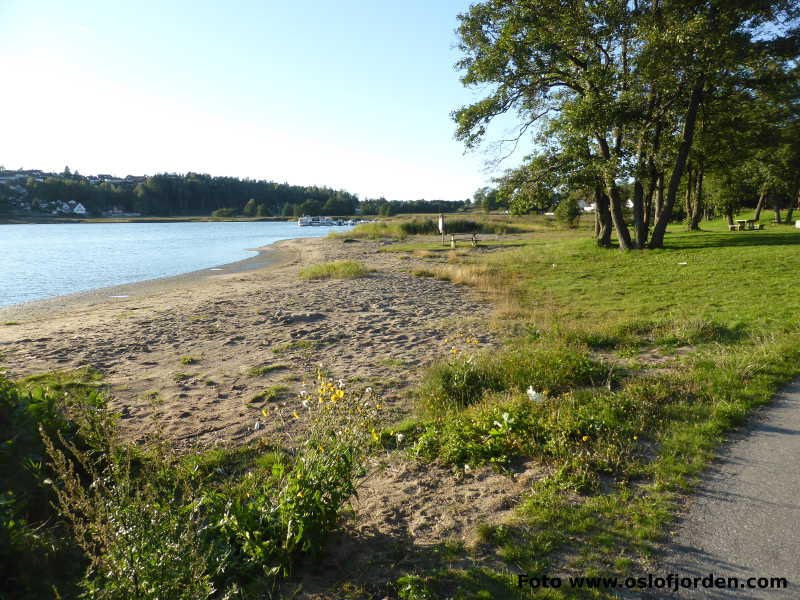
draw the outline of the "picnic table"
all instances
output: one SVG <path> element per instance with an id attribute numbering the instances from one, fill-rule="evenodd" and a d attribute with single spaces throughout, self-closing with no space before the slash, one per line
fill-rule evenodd
<path id="1" fill-rule="evenodd" d="M 735 225 L 730 226 L 730 230 L 736 230 L 740 231 L 749 230 L 763 229 L 764 228 L 763 224 L 759 224 L 756 220 L 752 219 L 737 219 Z"/>

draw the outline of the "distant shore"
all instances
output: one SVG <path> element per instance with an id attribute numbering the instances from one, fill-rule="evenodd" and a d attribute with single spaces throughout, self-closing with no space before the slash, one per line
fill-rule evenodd
<path id="1" fill-rule="evenodd" d="M 49 217 L 43 216 L 39 217 L 5 216 L 0 218 L 0 225 L 15 224 L 63 224 L 86 223 L 161 223 L 194 222 L 287 222 L 295 221 L 296 217 L 224 217 L 198 216 L 163 217 L 126 217 L 122 218 L 116 217 L 79 218 L 57 217 Z"/>

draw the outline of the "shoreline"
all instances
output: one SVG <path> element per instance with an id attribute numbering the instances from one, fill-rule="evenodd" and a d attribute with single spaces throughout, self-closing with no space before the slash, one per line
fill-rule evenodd
<path id="1" fill-rule="evenodd" d="M 234 446 L 265 438 L 290 444 L 303 437 L 302 419 L 264 422 L 261 409 L 297 404 L 300 391 L 321 372 L 376 390 L 383 398 L 387 422 L 401 421 L 413 412 L 411 393 L 426 367 L 450 356 L 455 343 L 462 351 L 475 351 L 498 343 L 485 327 L 493 307 L 474 292 L 449 281 L 412 274 L 448 260 L 446 256 L 380 252 L 386 242 L 319 237 L 284 240 L 259 249 L 259 255 L 228 265 L 224 271 L 202 270 L 183 275 L 91 291 L 0 309 L 0 365 L 12 380 L 35 374 L 89 367 L 102 374 L 114 410 L 120 414 L 120 434 L 127 440 L 140 443 L 155 433 L 177 448 Z M 360 261 L 370 270 L 368 275 L 353 279 L 306 280 L 299 277 L 301 267 L 338 260 Z M 466 339 L 479 342 L 468 347 Z"/>
<path id="2" fill-rule="evenodd" d="M 229 263 L 225 263 L 176 275 L 154 278 L 117 285 L 100 287 L 42 299 L 13 304 L 0 307 L 0 322 L 38 318 L 79 306 L 95 306 L 103 302 L 110 303 L 156 292 L 160 289 L 169 288 L 194 282 L 200 279 L 230 274 L 272 266 L 287 260 L 286 251 L 277 247 L 278 244 L 295 240 L 307 240 L 312 238 L 292 238 L 288 240 L 280 240 L 269 245 L 256 248 L 245 248 L 244 251 L 256 251 L 257 255 Z"/>

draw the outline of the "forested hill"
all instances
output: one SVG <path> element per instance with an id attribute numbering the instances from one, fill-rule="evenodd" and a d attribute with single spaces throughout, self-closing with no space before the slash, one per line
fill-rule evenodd
<path id="1" fill-rule="evenodd" d="M 216 211 L 223 216 L 243 215 L 250 216 L 351 215 L 358 211 L 364 214 L 391 214 L 405 212 L 449 212 L 463 208 L 463 202 L 417 200 L 413 201 L 359 200 L 357 196 L 347 191 L 315 186 L 300 186 L 270 181 L 221 177 L 192 173 L 119 178 L 103 175 L 88 177 L 71 173 L 66 168 L 63 174 L 44 174 L 38 171 L 0 171 L 0 212 L 55 214 L 66 202 L 81 203 L 89 215 L 132 213 L 157 216 L 209 215 Z"/>

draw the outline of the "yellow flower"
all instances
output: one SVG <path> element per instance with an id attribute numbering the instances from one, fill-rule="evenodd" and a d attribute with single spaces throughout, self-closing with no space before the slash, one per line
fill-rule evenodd
<path id="1" fill-rule="evenodd" d="M 445 338 L 444 341 L 446 343 L 450 340 L 447 338 Z"/>
<path id="2" fill-rule="evenodd" d="M 634 435 L 633 438 L 634 440 L 638 440 L 638 436 L 636 435 Z"/>
<path id="3" fill-rule="evenodd" d="M 261 413 L 264 417 L 268 416 L 268 412 L 266 407 L 264 408 L 262 408 Z"/>
<path id="4" fill-rule="evenodd" d="M 588 439 L 590 439 L 588 435 L 584 435 L 582 438 L 583 441 L 586 442 L 590 440 Z"/>
<path id="5" fill-rule="evenodd" d="M 299 419 L 300 417 L 299 415 L 296 411 L 291 414 L 293 415 L 295 419 Z"/>
<path id="6" fill-rule="evenodd" d="M 378 442 L 380 438 L 379 437 L 374 428 L 371 431 L 371 435 L 373 440 L 376 442 Z"/>

